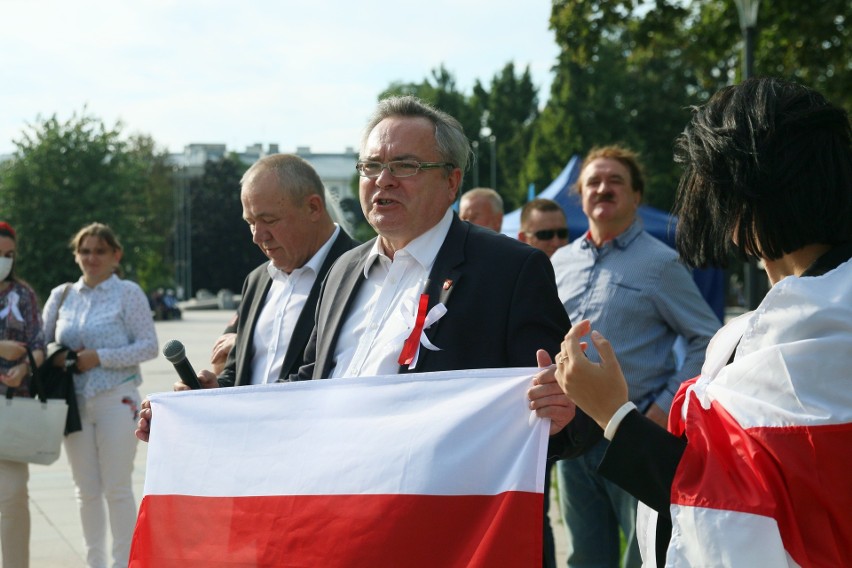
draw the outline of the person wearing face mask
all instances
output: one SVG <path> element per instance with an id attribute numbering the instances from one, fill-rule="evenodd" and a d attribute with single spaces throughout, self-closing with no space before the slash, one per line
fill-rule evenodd
<path id="1" fill-rule="evenodd" d="M 139 286 L 116 275 L 122 255 L 122 248 L 115 234 L 106 224 L 93 223 L 82 228 L 72 239 L 70 245 L 83 276 L 75 283 L 61 285 L 52 290 L 43 312 L 45 339 L 65 345 L 71 350 L 50 359 L 58 366 L 70 366 L 73 371 L 82 430 L 67 435 L 63 444 L 71 465 L 82 523 L 88 567 L 101 568 L 109 565 L 106 544 L 107 525 L 111 528 L 113 567 L 127 567 L 131 540 L 136 518 L 136 505 L 132 490 L 132 471 L 137 442 L 134 431 L 141 400 L 138 388 L 142 381 L 140 363 L 157 357 L 158 342 L 147 298 Z"/>
<path id="2" fill-rule="evenodd" d="M 30 287 L 16 276 L 14 268 L 17 246 L 16 231 L 7 222 L 0 222 L 0 396 L 4 396 L 9 388 L 16 388 L 15 395 L 29 396 L 27 377 L 30 372 L 27 349 L 31 351 L 38 364 L 43 358 L 45 344 L 41 319 L 38 309 L 36 295 Z M 26 568 L 29 564 L 30 518 L 27 487 L 29 472 L 27 463 L 4 460 L 0 460 L 0 547 L 2 551 L 2 566 L 8 568 Z"/>

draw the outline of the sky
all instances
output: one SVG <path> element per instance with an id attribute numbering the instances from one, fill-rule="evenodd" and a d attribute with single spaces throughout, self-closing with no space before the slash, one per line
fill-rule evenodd
<path id="1" fill-rule="evenodd" d="M 421 82 L 442 64 L 454 75 L 458 89 L 469 95 L 477 78 L 486 85 L 511 60 L 519 73 L 528 65 L 542 104 L 547 98 L 558 51 L 549 23 L 550 0 L 432 0 L 424 3 L 399 0 L 244 0 L 236 3 L 219 0 L 0 0 L 0 155 L 14 152 L 14 143 L 40 119 L 55 115 L 63 122 L 84 112 L 112 126 L 121 121 L 123 134 L 149 134 L 161 147 L 177 153 L 190 143 L 225 143 L 229 150 L 242 151 L 247 145 L 277 143 L 283 153 L 308 145 L 313 152 L 343 152 L 349 147 L 357 148 L 363 126 L 380 93 L 393 82 Z"/>

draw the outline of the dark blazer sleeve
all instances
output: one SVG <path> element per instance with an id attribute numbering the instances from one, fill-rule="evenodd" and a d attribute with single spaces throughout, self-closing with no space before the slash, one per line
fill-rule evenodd
<path id="1" fill-rule="evenodd" d="M 598 469 L 599 473 L 662 515 L 669 515 L 671 489 L 676 470 L 686 447 L 686 440 L 672 434 L 641 414 L 636 409 L 625 416 L 610 443 Z"/>
<path id="2" fill-rule="evenodd" d="M 656 566 L 664 566 L 672 529 L 670 505 L 671 489 L 676 471 L 687 444 L 687 440 L 670 433 L 634 409 L 623 419 L 607 449 L 598 470 L 601 475 L 615 483 L 658 513 L 655 536 Z"/>
<path id="3" fill-rule="evenodd" d="M 250 365 L 253 354 L 252 337 L 257 318 L 271 284 L 271 279 L 266 268 L 267 262 L 250 272 L 244 282 L 240 304 L 237 310 L 236 337 L 234 346 L 228 356 L 225 367 L 217 378 L 220 388 L 245 384 L 250 384 Z"/>
<path id="4" fill-rule="evenodd" d="M 603 436 L 603 431 L 594 420 L 584 413 L 581 409 L 577 408 L 574 419 L 562 430 L 550 436 L 548 447 L 548 461 L 574 458 L 581 455 L 600 440 Z"/>

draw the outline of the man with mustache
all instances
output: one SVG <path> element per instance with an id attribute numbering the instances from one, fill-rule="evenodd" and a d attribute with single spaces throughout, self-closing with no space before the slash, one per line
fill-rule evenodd
<path id="1" fill-rule="evenodd" d="M 671 403 L 680 383 L 699 374 L 707 344 L 721 324 L 699 292 L 686 266 L 680 262 L 675 251 L 645 231 L 637 214 L 645 186 L 643 171 L 635 152 L 617 145 L 592 149 L 583 162 L 577 188 L 590 228 L 583 237 L 556 251 L 552 257 L 560 298 L 572 322 L 591 319 L 597 329 L 612 341 L 625 375 L 629 377 L 629 399 L 648 417 L 665 427 Z M 557 462 L 561 507 L 568 535 L 568 567 L 618 567 L 620 552 L 619 525 L 628 542 L 622 566 L 641 566 L 635 531 L 637 500 L 595 472 L 609 442 L 602 440 L 580 458 Z M 672 349 L 679 336 L 686 342 L 686 355 L 679 367 Z M 592 361 L 600 361 L 595 348 L 589 344 L 586 354 Z"/>

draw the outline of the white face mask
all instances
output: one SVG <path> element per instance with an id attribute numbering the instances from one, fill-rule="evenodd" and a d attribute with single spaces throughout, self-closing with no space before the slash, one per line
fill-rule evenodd
<path id="1" fill-rule="evenodd" d="M 0 257 L 0 281 L 4 281 L 8 276 L 11 271 L 13 265 L 14 259 L 10 257 Z"/>

